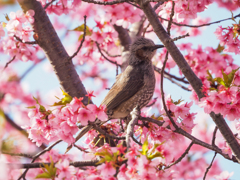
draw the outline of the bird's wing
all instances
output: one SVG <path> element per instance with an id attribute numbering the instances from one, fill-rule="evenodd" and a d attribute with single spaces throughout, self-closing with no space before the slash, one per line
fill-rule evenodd
<path id="1" fill-rule="evenodd" d="M 101 104 L 106 105 L 107 109 L 107 110 L 111 110 L 117 107 L 122 103 L 130 98 L 139 91 L 140 88 L 143 87 L 144 83 L 144 74 L 142 73 L 139 72 L 141 71 L 137 68 L 134 68 L 130 66 L 128 66 L 124 72 L 117 77 L 116 82 L 115 82 L 103 101 L 102 102 Z"/>

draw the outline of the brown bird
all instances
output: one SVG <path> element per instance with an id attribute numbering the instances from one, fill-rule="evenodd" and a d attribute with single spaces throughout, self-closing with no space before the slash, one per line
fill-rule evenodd
<path id="1" fill-rule="evenodd" d="M 130 50 L 129 64 L 125 70 L 125 71 L 120 74 L 116 77 L 116 81 L 104 99 L 101 104 L 106 105 L 107 113 L 109 119 L 116 119 L 123 118 L 127 117 L 130 113 L 137 105 L 140 109 L 147 105 L 151 99 L 153 95 L 155 87 L 155 78 L 153 66 L 151 60 L 156 53 L 156 49 L 164 47 L 163 45 L 155 45 L 153 41 L 144 37 L 140 37 L 131 45 Z M 92 125 L 87 125 L 89 126 L 84 127 L 80 133 L 76 138 L 76 141 L 89 131 L 92 127 Z M 99 126 L 103 123 L 99 120 L 95 120 L 95 124 Z"/>
<path id="2" fill-rule="evenodd" d="M 152 40 L 141 37 L 136 40 L 131 46 L 130 51 L 129 64 L 123 73 L 119 74 L 116 78 L 116 81 L 110 90 L 101 104 L 106 105 L 107 110 L 107 114 L 110 119 L 115 119 L 124 118 L 129 115 L 133 108 L 138 105 L 140 109 L 147 105 L 151 99 L 153 95 L 155 87 L 155 77 L 151 59 L 155 55 L 156 49 L 164 47 L 163 45 L 155 45 Z"/>

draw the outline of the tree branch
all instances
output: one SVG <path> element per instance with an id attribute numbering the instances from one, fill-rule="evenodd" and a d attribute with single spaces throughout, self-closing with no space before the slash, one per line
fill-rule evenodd
<path id="1" fill-rule="evenodd" d="M 57 76 L 64 91 L 68 93 L 70 96 L 79 98 L 80 97 L 84 97 L 83 102 L 86 106 L 88 102 L 88 97 L 85 96 L 87 93 L 76 71 L 72 61 L 68 61 L 69 57 L 57 34 L 46 13 L 40 2 L 33 0 L 18 0 L 19 3 L 24 12 L 25 12 L 31 9 L 35 11 L 33 27 L 35 33 L 38 37 L 37 41 L 39 46 L 41 47 L 52 65 Z"/>
<path id="2" fill-rule="evenodd" d="M 134 127 L 136 124 L 138 120 L 139 115 L 139 111 L 140 111 L 138 107 L 139 106 L 135 107 L 131 113 L 130 113 L 132 118 L 127 127 L 126 139 L 127 149 L 128 151 L 130 147 L 130 137 L 133 137 L 134 133 Z"/>
<path id="3" fill-rule="evenodd" d="M 140 2 L 140 5 L 152 26 L 154 31 L 159 38 L 167 49 L 178 66 L 189 82 L 200 99 L 204 97 L 204 93 L 202 91 L 202 83 L 201 81 L 192 70 L 177 47 L 172 41 L 168 40 L 171 39 L 161 24 L 157 15 L 152 8 L 150 4 L 151 3 L 146 3 Z M 238 162 L 240 162 L 240 146 L 234 136 L 231 130 L 228 126 L 222 115 L 211 112 L 210 115 L 219 129 L 229 146 L 238 159 Z"/>
<path id="4" fill-rule="evenodd" d="M 197 28 L 206 26 L 210 26 L 210 25 L 222 22 L 228 20 L 232 20 L 232 17 L 230 18 L 228 18 L 221 20 L 216 21 L 209 23 L 198 25 L 190 25 L 184 24 L 173 22 L 171 22 L 175 25 L 180 26 L 184 26 L 193 28 Z M 170 21 L 167 19 L 163 18 L 159 16 L 159 18 L 165 21 Z M 234 18 L 240 17 L 240 14 L 237 15 L 233 17 Z"/>

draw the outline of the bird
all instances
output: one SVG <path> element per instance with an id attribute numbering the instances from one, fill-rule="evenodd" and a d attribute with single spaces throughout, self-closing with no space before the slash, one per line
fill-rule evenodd
<path id="1" fill-rule="evenodd" d="M 153 95 L 155 88 L 155 77 L 153 65 L 151 60 L 155 54 L 158 48 L 163 48 L 163 45 L 155 45 L 153 41 L 149 39 L 142 37 L 138 37 L 132 44 L 130 47 L 129 63 L 125 71 L 118 75 L 115 82 L 109 91 L 104 99 L 101 104 L 106 106 L 106 112 L 108 116 L 108 119 L 118 119 L 127 117 L 130 113 L 136 106 L 140 109 L 147 105 L 151 99 Z M 75 139 L 75 143 L 79 139 L 91 129 L 94 127 L 92 125 L 88 125 L 82 129 L 82 130 Z M 99 126 L 104 123 L 97 119 L 94 123 Z"/>
<path id="2" fill-rule="evenodd" d="M 140 109 L 147 105 L 151 99 L 153 95 L 155 87 L 155 76 L 153 66 L 151 60 L 155 54 L 157 49 L 165 46 L 161 45 L 155 45 L 153 41 L 143 37 L 139 37 L 141 38 L 137 38 L 130 48 L 129 64 L 123 73 L 120 74 L 116 77 L 116 81 L 104 99 L 101 104 L 106 106 L 107 114 L 110 119 L 118 119 L 127 117 L 133 109 L 138 105 Z"/>

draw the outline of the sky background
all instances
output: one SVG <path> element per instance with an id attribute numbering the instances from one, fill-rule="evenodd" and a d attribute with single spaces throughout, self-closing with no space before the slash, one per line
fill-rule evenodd
<path id="1" fill-rule="evenodd" d="M 25 77 L 21 82 L 28 91 L 35 94 L 37 90 L 45 100 L 49 99 L 49 91 L 54 92 L 58 91 L 60 94 L 60 86 L 58 81 L 54 73 L 47 72 L 45 68 L 50 66 L 48 60 L 44 60 L 27 75 Z M 217 47 L 219 43 L 214 33 L 216 27 L 220 25 L 224 27 L 230 25 L 234 22 L 230 20 L 218 24 L 214 24 L 209 27 L 205 27 L 200 29 L 200 30 L 204 29 L 201 36 L 185 38 L 178 41 L 177 44 L 184 42 L 191 42 L 196 49 L 199 44 L 204 48 L 208 46 Z M 201 17 L 211 17 L 210 23 L 211 22 L 231 17 L 231 12 L 219 7 L 215 4 L 210 5 L 206 11 L 200 14 Z M 190 101 L 189 97 L 191 93 L 185 91 L 171 83 L 166 79 L 164 81 L 164 86 L 165 94 L 171 94 L 172 98 L 176 100 L 181 98 L 188 102 Z M 234 174 L 231 178 L 231 180 L 236 180 L 240 179 L 240 165 L 236 163 L 226 160 L 219 155 L 217 155 L 217 159 L 218 159 L 223 170 L 227 170 L 229 172 L 234 172 Z M 25 63 L 23 62 L 19 62 L 13 65 L 15 66 L 10 66 L 15 68 L 20 76 L 34 63 L 30 62 Z M 1 9 L 0 17 L 0 21 L 5 21 L 4 14 L 8 13 L 8 14 L 12 11 L 16 11 L 21 8 L 17 5 L 10 6 Z M 192 110 L 194 112 L 201 112 L 198 116 L 199 121 L 200 121 L 206 118 L 208 122 L 212 122 L 208 115 L 204 114 L 203 110 L 198 108 L 196 105 Z M 92 85 L 93 81 L 91 80 L 87 80 L 83 82 L 87 90 L 93 89 Z M 104 94 L 93 99 L 93 100 L 98 106 L 104 97 Z M 0 64 L 5 64 L 6 60 L 10 60 L 10 57 L 6 56 L 0 56 Z M 69 19 L 63 15 L 59 17 L 61 18 L 61 23 L 69 23 Z M 111 71 L 106 76 L 112 76 L 112 84 L 115 78 L 115 69 Z M 82 21 L 77 23 L 71 23 L 69 29 L 73 29 L 75 27 L 82 24 Z M 206 154 L 209 163 L 210 163 L 214 154 L 213 152 Z M 239 60 L 239 56 L 230 53 L 233 57 L 238 65 L 240 65 Z M 67 43 L 71 44 L 75 42 L 75 39 L 68 39 Z M 170 73 L 177 73 L 178 75 L 178 70 L 176 68 Z M 60 37 L 64 32 L 57 32 Z M 213 123 L 209 128 L 215 128 Z M 51 93 L 52 98 L 53 100 L 55 94 Z M 91 26 L 91 21 L 86 22 Z M 240 12 L 233 12 L 235 15 Z M 50 17 L 52 19 L 56 14 Z M 233 127 L 231 123 L 229 127 Z M 84 69 L 86 67 L 79 67 L 82 68 Z M 238 17 L 237 21 L 240 19 Z M 171 34 L 174 36 L 174 33 Z M 66 42 L 65 40 L 62 42 Z"/>

